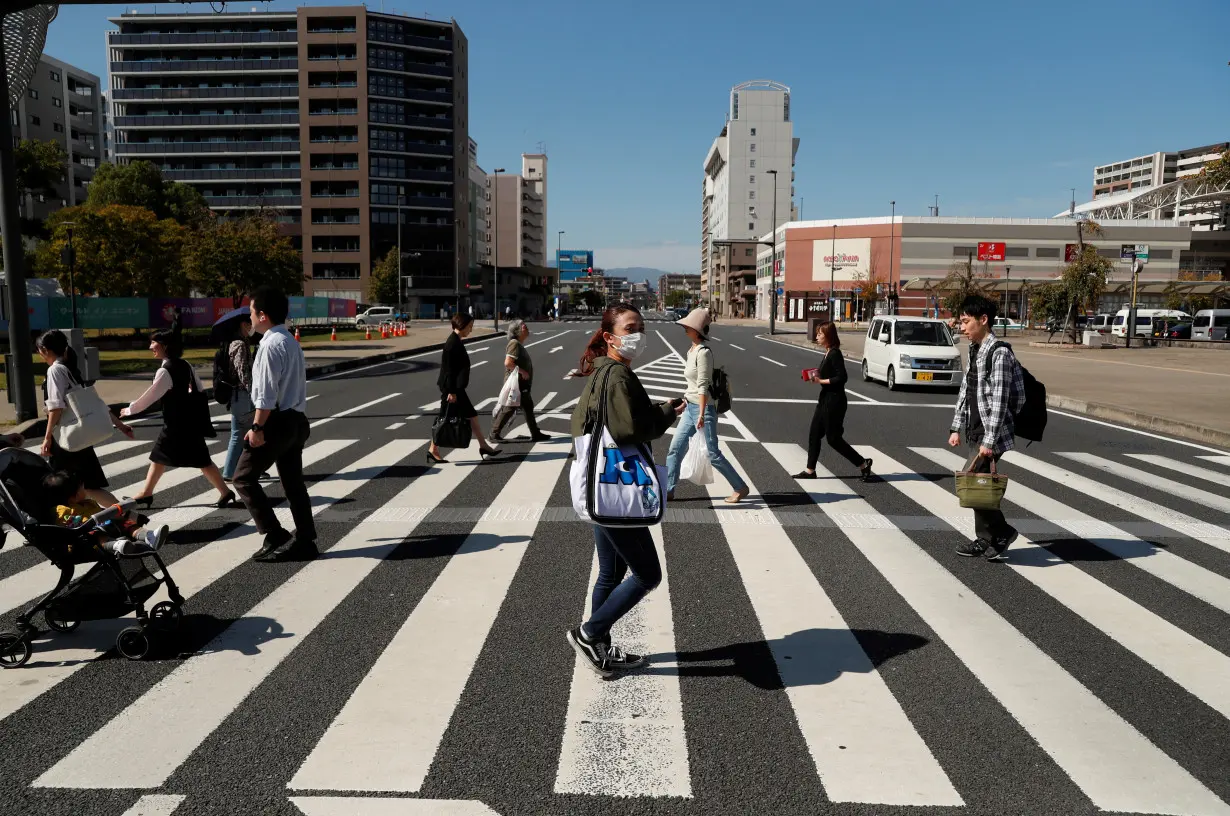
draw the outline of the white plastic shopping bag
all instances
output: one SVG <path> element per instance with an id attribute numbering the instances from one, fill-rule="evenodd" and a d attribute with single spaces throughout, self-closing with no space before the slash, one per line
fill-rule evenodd
<path id="1" fill-rule="evenodd" d="M 686 454 L 680 470 L 680 478 L 701 486 L 712 484 L 714 480 L 713 468 L 709 456 L 707 444 L 702 433 L 697 432 L 692 437 Z"/>
<path id="2" fill-rule="evenodd" d="M 501 390 L 496 403 L 495 410 L 508 407 L 516 408 L 520 406 L 520 374 L 519 369 L 514 368 L 507 378 Z"/>

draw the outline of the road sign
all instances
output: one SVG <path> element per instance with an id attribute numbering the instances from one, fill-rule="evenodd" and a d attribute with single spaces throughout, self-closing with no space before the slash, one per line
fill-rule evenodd
<path id="1" fill-rule="evenodd" d="M 1079 255 L 1079 248 L 1078 244 L 1070 244 L 1065 244 L 1065 263 L 1070 263 L 1076 260 Z"/>
<path id="2" fill-rule="evenodd" d="M 1001 261 L 1005 260 L 1006 250 L 1006 245 L 1002 242 L 978 242 L 978 260 L 983 261 Z"/>
<path id="3" fill-rule="evenodd" d="M 1137 244 L 1135 247 L 1135 258 L 1146 264 L 1148 262 L 1149 254 L 1149 245 L 1145 244 Z"/>
<path id="4" fill-rule="evenodd" d="M 1135 244 L 1121 244 L 1121 262 L 1131 263 L 1135 259 Z"/>
<path id="5" fill-rule="evenodd" d="M 784 294 L 784 288 L 780 287 L 778 287 L 776 291 L 777 295 L 781 296 L 782 295 Z"/>

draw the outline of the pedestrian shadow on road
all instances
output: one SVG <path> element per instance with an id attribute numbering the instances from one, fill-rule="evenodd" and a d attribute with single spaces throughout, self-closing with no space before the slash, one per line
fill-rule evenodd
<path id="1" fill-rule="evenodd" d="M 234 619 L 219 619 L 209 614 L 189 614 L 184 616 L 179 631 L 185 635 L 165 638 L 166 648 L 182 658 L 189 658 L 216 652 L 235 651 L 247 656 L 259 655 L 263 646 L 271 641 L 294 637 L 295 633 L 285 631 L 283 625 L 275 619 L 262 616 L 247 616 Z M 193 649 L 193 643 L 200 643 L 199 647 Z"/>
<path id="2" fill-rule="evenodd" d="M 714 677 L 737 676 L 763 690 L 780 690 L 784 688 L 825 684 L 837 679 L 844 673 L 866 673 L 896 657 L 925 646 L 931 641 L 918 635 L 862 629 L 847 630 L 814 628 L 797 632 L 780 639 L 737 643 L 705 650 L 648 655 L 649 664 L 641 673 L 687 677 Z M 655 666 L 655 664 L 675 662 L 677 666 Z M 849 641 L 851 633 L 857 640 L 857 646 Z M 775 660 L 774 654 L 781 658 L 780 667 Z"/>
<path id="3" fill-rule="evenodd" d="M 352 371 L 340 372 L 326 376 L 328 381 L 340 381 L 384 377 L 392 375 L 413 374 L 440 368 L 439 362 L 396 360 L 392 360 L 381 363 L 375 363 L 368 367 L 359 368 Z M 320 381 L 325 378 L 315 378 Z"/>
<path id="4" fill-rule="evenodd" d="M 423 534 L 406 537 L 375 538 L 370 542 L 373 546 L 356 548 L 338 552 L 325 552 L 327 559 L 379 557 L 387 561 L 397 561 L 444 558 L 492 550 L 508 544 L 528 544 L 528 537 L 520 535 L 474 534 Z M 397 543 L 396 548 L 386 556 L 383 555 L 385 545 Z M 465 552 L 457 552 L 465 544 Z"/>
<path id="5" fill-rule="evenodd" d="M 1111 562 L 1121 560 L 1151 557 L 1170 548 L 1165 542 L 1124 538 L 1124 536 L 1106 536 L 1106 542 L 1113 540 L 1117 552 L 1113 553 L 1085 539 L 1076 536 L 1033 539 L 1033 543 L 1048 550 L 1051 554 L 1065 562 Z M 1045 564 L 1024 564 L 1028 566 L 1046 566 L 1056 562 Z M 1012 550 L 1008 549 L 1009 561 L 1012 561 Z"/>

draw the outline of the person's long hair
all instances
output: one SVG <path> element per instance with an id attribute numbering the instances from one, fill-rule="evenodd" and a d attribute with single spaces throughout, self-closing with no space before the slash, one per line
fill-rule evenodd
<path id="1" fill-rule="evenodd" d="M 817 328 L 817 333 L 823 336 L 830 349 L 840 349 L 841 345 L 836 326 L 833 322 L 827 321 L 820 324 Z"/>
<path id="2" fill-rule="evenodd" d="M 79 368 L 77 355 L 69 343 L 67 336 L 57 328 L 43 333 L 36 341 L 36 347 L 47 351 L 53 354 L 66 365 L 75 381 L 79 383 L 84 382 Z"/>
<path id="3" fill-rule="evenodd" d="M 608 356 L 608 345 L 603 336 L 604 333 L 613 334 L 616 320 L 619 316 L 627 312 L 634 312 L 639 315 L 641 311 L 635 306 L 628 303 L 621 303 L 610 306 L 603 313 L 600 327 L 589 340 L 584 353 L 580 358 L 579 373 L 585 377 L 593 372 L 595 359 Z"/>

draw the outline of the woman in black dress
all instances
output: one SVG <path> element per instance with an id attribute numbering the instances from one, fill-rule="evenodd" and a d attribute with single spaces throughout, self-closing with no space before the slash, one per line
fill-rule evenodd
<path id="1" fill-rule="evenodd" d="M 811 381 L 822 386 L 810 429 L 807 465 L 805 470 L 795 475 L 796 479 L 816 479 L 815 469 L 823 440 L 827 440 L 831 448 L 859 468 L 862 480 L 868 481 L 871 474 L 872 459 L 861 457 L 845 440 L 843 434 L 844 419 L 847 408 L 845 385 L 848 378 L 836 328 L 832 322 L 826 322 L 819 325 L 815 339 L 826 351 L 823 361 Z"/>
<path id="2" fill-rule="evenodd" d="M 84 386 L 76 355 L 64 333 L 59 330 L 51 330 L 38 337 L 36 349 L 48 368 L 44 384 L 44 400 L 48 416 L 41 452 L 54 469 L 69 472 L 81 478 L 90 498 L 105 506 L 116 504 L 119 500 L 107 490 L 108 482 L 94 449 L 90 447 L 74 452 L 63 449 L 55 440 L 55 430 L 64 420 L 64 411 L 69 411 L 68 422 L 73 421 L 72 410 L 67 401 L 67 393 Z M 110 418 L 114 427 L 130 439 L 134 438 L 133 431 L 112 414 Z"/>
<path id="3" fill-rule="evenodd" d="M 474 318 L 468 314 L 458 313 L 451 318 L 452 332 L 444 343 L 438 384 L 442 397 L 439 416 L 447 415 L 470 420 L 473 436 L 480 442 L 480 457 L 497 456 L 501 450 L 491 447 L 487 442 L 479 425 L 476 411 L 466 392 L 471 366 L 463 341 L 473 330 Z M 434 439 L 426 455 L 429 464 L 446 463 Z"/>
<path id="4" fill-rule="evenodd" d="M 215 506 L 221 509 L 237 502 L 236 496 L 227 487 L 217 466 L 212 462 L 205 439 L 205 417 L 201 416 L 197 402 L 204 389 L 192 366 L 182 359 L 182 350 L 171 331 L 162 329 L 151 334 L 150 350 L 162 363 L 151 386 L 137 400 L 121 411 L 121 417 L 140 414 L 161 399 L 164 426 L 150 455 L 151 462 L 144 487 L 136 500 L 145 507 L 151 507 L 156 486 L 167 467 L 199 467 L 203 474 L 218 491 L 220 497 Z"/>

